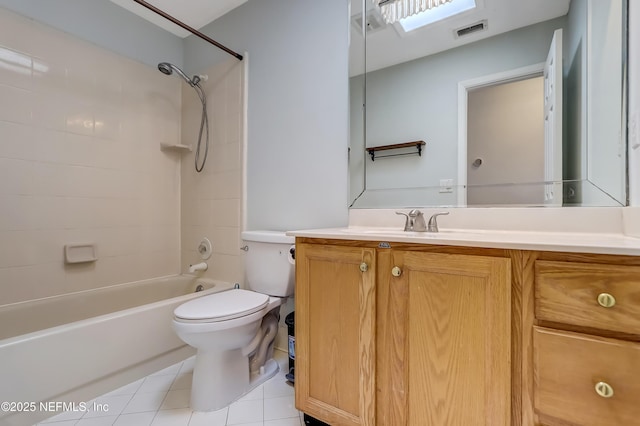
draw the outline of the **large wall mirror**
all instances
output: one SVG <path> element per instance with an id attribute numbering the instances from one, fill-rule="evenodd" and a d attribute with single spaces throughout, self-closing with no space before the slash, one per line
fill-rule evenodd
<path id="1" fill-rule="evenodd" d="M 350 74 L 351 125 L 349 166 L 352 208 L 385 208 L 439 206 L 621 206 L 627 205 L 626 110 L 627 0 L 453 0 L 424 13 L 393 23 L 387 23 L 373 0 L 351 0 Z"/>

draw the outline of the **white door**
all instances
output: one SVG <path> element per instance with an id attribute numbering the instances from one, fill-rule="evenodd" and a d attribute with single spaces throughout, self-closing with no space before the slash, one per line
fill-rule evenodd
<path id="1" fill-rule="evenodd" d="M 562 117 L 563 113 L 562 96 L 563 90 L 562 83 L 563 79 L 562 70 L 562 29 L 557 29 L 554 33 L 544 70 L 544 116 L 545 138 L 545 169 L 544 174 L 545 184 L 544 195 L 545 205 L 554 206 L 562 205 L 562 129 Z"/>

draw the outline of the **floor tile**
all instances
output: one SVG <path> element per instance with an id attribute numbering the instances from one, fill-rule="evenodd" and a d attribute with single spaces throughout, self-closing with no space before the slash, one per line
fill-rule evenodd
<path id="1" fill-rule="evenodd" d="M 195 412 L 194 411 L 189 423 L 189 426 L 225 426 L 227 423 L 228 411 L 229 411 L 228 407 L 220 410 L 209 412 Z"/>
<path id="2" fill-rule="evenodd" d="M 173 410 L 160 410 L 155 417 L 150 426 L 188 426 L 192 413 L 191 409 L 177 409 Z"/>
<path id="3" fill-rule="evenodd" d="M 122 412 L 123 414 L 152 411 L 157 411 L 160 407 L 163 401 L 166 396 L 167 392 L 155 392 L 151 393 L 138 393 L 132 397 L 130 401 Z"/>
<path id="4" fill-rule="evenodd" d="M 286 396 L 293 396 L 295 393 L 294 387 L 287 382 L 282 376 L 276 376 L 264 384 L 264 398 L 274 398 Z"/>
<path id="5" fill-rule="evenodd" d="M 267 399 L 264 400 L 264 420 L 270 420 L 290 418 L 299 416 L 299 411 L 295 407 L 294 398 L 290 397 L 283 397 Z"/>
<path id="6" fill-rule="evenodd" d="M 177 390 L 169 391 L 166 396 L 160 408 L 162 410 L 189 408 L 190 404 L 190 396 L 191 392 L 190 389 L 183 389 L 181 390 Z"/>
<path id="7" fill-rule="evenodd" d="M 124 414 L 119 416 L 113 426 L 150 426 L 153 420 L 157 413 L 153 411 L 151 412 Z"/>
<path id="8" fill-rule="evenodd" d="M 148 376 L 151 377 L 163 375 L 169 375 L 176 376 L 179 372 L 182 365 L 182 363 L 178 363 L 161 370 L 151 374 L 151 375 Z"/>
<path id="9" fill-rule="evenodd" d="M 265 385 L 260 385 L 248 393 L 238 400 L 239 401 L 254 400 L 258 399 L 262 400 L 264 396 L 263 387 Z"/>
<path id="10" fill-rule="evenodd" d="M 191 372 L 185 372 L 187 373 L 182 373 L 177 376 L 171 386 L 170 385 L 170 390 L 191 389 L 193 376 Z"/>
<path id="11" fill-rule="evenodd" d="M 227 425 L 236 425 L 246 423 L 258 422 L 262 423 L 263 419 L 263 400 L 249 400 L 247 401 L 237 401 L 229 406 L 229 414 L 227 422 Z"/>
<path id="12" fill-rule="evenodd" d="M 127 385 L 121 387 L 104 395 L 105 396 L 132 395 L 136 393 L 145 379 L 141 379 Z"/>
<path id="13" fill-rule="evenodd" d="M 270 420 L 264 422 L 264 426 L 300 426 L 303 424 L 300 419 L 298 415 L 296 417 L 284 419 Z"/>
<path id="14" fill-rule="evenodd" d="M 105 417 L 83 418 L 79 420 L 76 424 L 76 426 L 112 426 L 116 420 L 118 416 L 107 416 Z"/>
<path id="15" fill-rule="evenodd" d="M 108 416 L 116 416 L 122 413 L 122 412 L 134 395 L 116 395 L 114 396 L 105 396 L 97 398 L 89 403 L 88 407 L 89 411 L 81 418 L 103 417 Z"/>
<path id="16" fill-rule="evenodd" d="M 137 392 L 138 393 L 156 392 L 165 391 L 163 392 L 169 391 L 172 384 L 175 379 L 175 376 L 162 375 L 160 376 L 148 376 L 143 382 Z"/>

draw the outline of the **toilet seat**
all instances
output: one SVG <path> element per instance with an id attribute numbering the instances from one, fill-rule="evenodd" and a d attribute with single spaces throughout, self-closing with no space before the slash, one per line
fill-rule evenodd
<path id="1" fill-rule="evenodd" d="M 180 322 L 199 323 L 206 323 L 219 322 L 243 317 L 259 311 L 265 308 L 269 302 L 269 296 L 257 292 L 239 289 L 234 289 L 197 298 L 178 306 L 174 311 L 175 320 Z"/>

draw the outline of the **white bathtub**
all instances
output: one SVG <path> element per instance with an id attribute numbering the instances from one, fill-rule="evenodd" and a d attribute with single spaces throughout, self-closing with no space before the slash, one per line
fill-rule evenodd
<path id="1" fill-rule="evenodd" d="M 42 410 L 41 402 L 84 402 L 184 359 L 194 354 L 194 350 L 179 339 L 171 328 L 172 313 L 177 306 L 192 298 L 229 289 L 234 285 L 218 281 L 199 279 L 189 276 L 175 276 L 142 281 L 8 305 L 0 306 L 0 402 L 14 403 L 13 409 L 19 409 L 23 412 L 8 412 L 0 409 L 0 426 L 15 426 L 31 425 L 56 413 Z M 204 285 L 205 291 L 195 293 L 197 285 Z"/>

